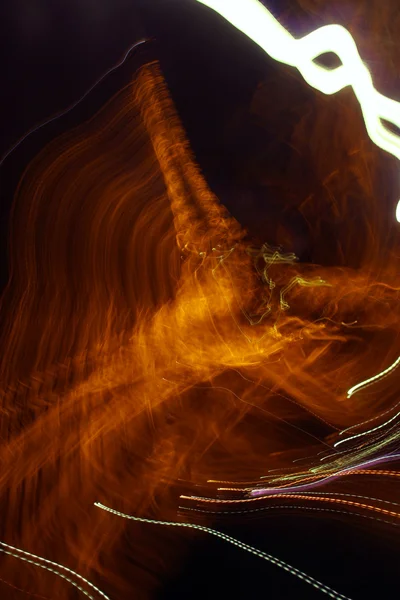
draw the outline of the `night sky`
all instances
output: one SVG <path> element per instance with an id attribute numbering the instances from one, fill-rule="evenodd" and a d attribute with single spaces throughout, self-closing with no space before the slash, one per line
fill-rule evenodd
<path id="1" fill-rule="evenodd" d="M 3 50 L 0 55 L 2 79 L 1 91 L 0 156 L 4 155 L 29 130 L 77 101 L 101 76 L 121 59 L 129 47 L 142 38 L 152 38 L 149 43 L 133 50 L 123 66 L 111 74 L 70 113 L 46 126 L 28 138 L 4 160 L 1 170 L 1 218 L 2 286 L 6 280 L 6 240 L 7 222 L 13 191 L 26 164 L 48 140 L 93 114 L 128 81 L 145 56 L 158 58 L 196 156 L 210 185 L 236 217 L 258 235 L 257 225 L 269 211 L 274 215 L 276 198 L 263 194 L 263 207 L 257 212 L 260 182 L 251 180 L 253 162 L 274 133 L 259 127 L 249 116 L 249 106 L 257 88 L 264 80 L 278 78 L 285 92 L 276 98 L 280 103 L 312 101 L 313 93 L 292 70 L 274 63 L 257 47 L 208 9 L 190 0 L 5 0 L 0 21 Z M 323 521 L 288 514 L 229 525 L 225 530 L 236 537 L 283 559 L 352 598 L 370 598 L 372 590 L 379 590 L 384 580 L 386 590 L 395 581 L 396 565 L 391 549 L 391 533 L 368 534 L 368 525 L 352 520 L 350 526 L 334 518 Z M 203 538 L 195 543 L 179 578 L 173 582 L 166 582 L 160 598 L 237 598 L 250 597 L 312 599 L 324 596 L 267 563 L 218 541 Z M 287 149 L 283 145 L 274 167 L 279 177 L 283 176 Z M 291 2 L 275 0 L 268 5 L 278 16 Z M 320 24 L 318 16 L 311 15 L 307 27 L 303 23 L 300 34 Z M 298 16 L 286 24 L 298 30 Z M 295 222 L 298 238 L 302 239 L 301 222 Z M 282 125 L 292 118 L 289 106 Z M 306 260 L 308 251 L 299 243 Z M 356 587 L 358 595 L 351 595 Z"/>

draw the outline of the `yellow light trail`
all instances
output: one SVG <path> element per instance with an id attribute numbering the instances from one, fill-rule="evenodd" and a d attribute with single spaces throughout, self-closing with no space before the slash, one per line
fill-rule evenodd
<path id="1" fill-rule="evenodd" d="M 400 128 L 400 103 L 379 93 L 374 86 L 370 72 L 360 57 L 355 41 L 349 31 L 342 26 L 335 24 L 324 26 L 299 39 L 293 37 L 258 0 L 196 0 L 218 13 L 257 44 L 273 59 L 298 69 L 307 83 L 325 94 L 334 94 L 348 86 L 352 87 L 360 105 L 369 137 L 377 146 L 393 155 L 400 160 L 400 137 L 393 133 L 383 124 L 383 120 Z M 327 52 L 333 52 L 338 56 L 342 64 L 332 71 L 314 62 L 316 58 Z M 396 211 L 396 218 L 400 223 L 400 199 Z"/>

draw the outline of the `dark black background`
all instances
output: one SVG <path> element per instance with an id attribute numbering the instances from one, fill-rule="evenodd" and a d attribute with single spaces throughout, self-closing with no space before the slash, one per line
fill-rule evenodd
<path id="1" fill-rule="evenodd" d="M 262 143 L 258 133 L 244 127 L 239 138 L 227 141 L 226 132 L 237 111 L 249 102 L 259 82 L 277 66 L 247 39 L 206 8 L 190 0 L 8 0 L 3 3 L 0 23 L 3 48 L 1 55 L 1 81 L 0 156 L 4 155 L 29 130 L 75 102 L 105 72 L 114 66 L 133 43 L 143 37 L 155 38 L 148 46 L 133 51 L 123 66 L 108 77 L 72 112 L 38 131 L 28 138 L 4 160 L 1 170 L 1 225 L 2 285 L 6 279 L 6 240 L 7 222 L 13 190 L 25 165 L 46 142 L 66 128 L 90 116 L 128 80 L 146 52 L 160 58 L 164 74 L 198 159 L 210 183 L 218 192 L 223 202 L 243 221 L 247 219 L 245 205 L 235 202 L 231 181 L 235 167 Z M 397 562 L 392 530 L 386 525 L 372 525 L 368 520 L 353 518 L 302 516 L 293 510 L 279 516 L 272 511 L 265 518 L 220 527 L 232 535 L 283 559 L 351 598 L 391 598 L 396 590 L 395 579 Z M 310 599 L 323 596 L 283 571 L 218 540 L 203 539 L 193 543 L 193 550 L 176 581 L 166 582 L 159 598 L 235 598 L 260 596 L 273 599 L 299 598 Z M 268 6 L 278 14 L 284 3 L 274 0 Z M 299 90 L 306 94 L 305 85 L 299 83 Z M 372 496 L 375 480 L 371 480 Z"/>

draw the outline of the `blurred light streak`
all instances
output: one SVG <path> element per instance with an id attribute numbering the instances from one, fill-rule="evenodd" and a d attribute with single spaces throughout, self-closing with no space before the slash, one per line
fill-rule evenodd
<path id="1" fill-rule="evenodd" d="M 72 585 L 85 595 L 92 600 L 96 599 L 78 583 L 72 580 L 68 575 L 72 575 L 84 583 L 106 600 L 110 600 L 110 598 L 88 580 L 72 570 L 53 561 L 49 560 L 8 544 L 4 542 L 0 542 L 0 552 L 8 555 L 48 571 L 62 578 Z M 65 573 L 59 571 L 59 569 L 65 572 Z"/>
<path id="2" fill-rule="evenodd" d="M 334 444 L 334 448 L 342 444 L 375 432 L 385 427 L 394 421 L 400 416 L 400 412 L 396 414 L 391 418 L 385 422 L 373 428 L 361 433 L 350 436 L 342 440 L 340 440 Z"/>
<path id="3" fill-rule="evenodd" d="M 319 495 L 334 496 L 338 496 L 354 498 L 370 500 L 368 501 L 373 502 L 375 501 L 394 506 L 400 506 L 400 503 L 393 502 L 374 497 L 358 495 L 356 493 L 355 495 L 346 493 L 334 492 L 324 493 L 326 492 L 306 492 L 310 495 L 321 496 Z"/>
<path id="4" fill-rule="evenodd" d="M 193 496 L 189 497 L 181 496 L 181 498 L 196 500 L 201 503 L 218 504 L 228 505 L 230 504 L 253 503 L 254 501 L 273 500 L 277 498 L 290 499 L 294 498 L 299 499 L 313 501 L 329 502 L 341 505 L 345 505 L 350 507 L 354 507 L 380 513 L 386 515 L 396 518 L 400 517 L 399 513 L 385 509 L 376 506 L 349 500 L 331 497 L 327 495 L 323 496 L 315 496 L 307 494 L 302 494 L 288 493 L 284 494 L 275 492 L 265 495 L 258 495 L 251 498 L 229 499 L 211 498 L 197 497 Z"/>
<path id="5" fill-rule="evenodd" d="M 214 511 L 196 508 L 184 507 L 178 507 L 185 512 L 191 511 L 196 513 L 222 516 L 221 515 L 229 516 L 234 515 L 248 515 L 256 513 L 265 513 L 269 511 L 280 510 L 280 511 L 295 510 L 301 512 L 303 517 L 303 511 L 310 511 L 314 513 L 329 513 L 349 516 L 353 517 L 355 516 L 395 527 L 400 526 L 400 523 L 398 524 L 394 522 L 364 514 L 356 511 L 348 511 L 299 505 L 287 504 L 271 506 L 265 506 L 258 508 L 230 511 Z"/>
<path id="6" fill-rule="evenodd" d="M 62 562 L 73 560 L 104 577 L 121 567 L 109 548 L 118 536 L 115 520 L 104 519 L 99 510 L 88 518 L 87 507 L 97 497 L 113 494 L 110 505 L 129 494 L 131 512 L 142 514 L 150 507 L 164 508 L 169 491 L 198 488 L 205 482 L 237 475 L 243 481 L 249 471 L 248 489 L 238 490 L 247 502 L 278 498 L 327 502 L 382 513 L 380 508 L 308 491 L 351 474 L 361 474 L 361 469 L 400 458 L 388 452 L 397 436 L 382 426 L 381 435 L 325 457 L 318 463 L 322 443 L 330 448 L 339 430 L 350 431 L 364 414 L 357 400 L 343 402 L 349 370 L 346 353 L 342 362 L 336 344 L 349 341 L 339 325 L 359 316 L 360 327 L 398 328 L 398 290 L 345 269 L 325 268 L 326 282 L 305 264 L 295 264 L 295 254 L 279 252 L 265 243 L 260 249 L 250 248 L 240 225 L 225 210 L 200 174 L 156 63 L 142 67 L 131 87 L 76 137 L 56 143 L 46 150 L 22 187 L 22 225 L 14 252 L 20 273 L 2 368 L 5 443 L 1 446 L 2 492 L 14 494 L 5 525 L 10 532 L 21 527 L 21 545 L 42 554 L 38 532 L 53 532 L 51 548 Z M 260 552 L 210 529 L 185 523 L 160 522 L 164 525 L 201 529 L 261 557 Z M 310 414 L 330 427 L 318 426 L 319 437 L 302 428 Z M 388 310 L 378 312 L 372 287 L 382 285 L 379 306 L 387 299 Z M 96 503 L 101 508 L 125 518 L 150 523 L 158 522 L 123 514 Z M 349 512 L 297 505 L 296 509 L 354 514 Z M 360 365 L 362 375 L 371 371 L 367 344 L 366 363 Z M 186 499 L 212 502 L 216 500 L 182 495 Z M 213 393 L 206 403 L 198 390 Z M 308 461 L 304 467 L 293 466 L 299 460 Z M 291 312 L 285 296 L 290 289 Z M 142 541 L 132 540 L 140 553 Z M 304 452 L 314 457 L 293 458 Z M 129 581 L 141 591 L 141 582 Z"/>
<path id="7" fill-rule="evenodd" d="M 394 370 L 400 363 L 400 356 L 394 362 L 394 363 L 384 370 L 376 375 L 364 381 L 357 384 L 348 390 L 347 397 L 349 398 L 355 393 L 359 390 L 364 388 L 383 378 Z"/>
<path id="8" fill-rule="evenodd" d="M 334 24 L 324 26 L 299 39 L 294 38 L 273 16 L 269 10 L 257 0 L 197 0 L 217 12 L 256 43 L 273 59 L 298 69 L 307 83 L 311 86 L 328 95 L 334 94 L 346 87 L 351 86 L 360 104 L 368 134 L 375 144 L 400 160 L 400 138 L 384 125 L 382 119 L 400 128 L 400 103 L 381 94 L 374 88 L 371 74 L 360 56 L 355 42 L 349 31 L 342 26 Z M 340 58 L 342 65 L 332 70 L 319 65 L 314 60 L 327 52 L 333 52 Z M 396 211 L 396 218 L 400 223 L 400 199 Z"/>
<path id="9" fill-rule="evenodd" d="M 307 490 L 307 496 L 315 496 L 315 499 L 327 500 L 331 497 L 333 498 L 337 496 L 355 499 L 369 500 L 371 502 L 377 502 L 394 506 L 400 506 L 400 503 L 389 501 L 379 498 L 355 494 L 336 492 L 315 492 Z M 274 494 L 266 496 L 266 498 L 271 499 L 278 497 L 282 497 L 289 498 L 287 497 L 305 498 L 305 496 L 290 492 L 286 494 Z M 224 503 L 226 499 L 209 499 L 209 503 L 215 502 Z M 231 489 L 227 491 L 235 491 L 242 492 L 242 489 L 235 489 L 237 490 Z M 400 513 L 394 513 L 392 516 L 400 517 Z M 239 499 L 232 501 L 236 502 L 242 502 L 245 500 Z M 247 502 L 252 499 L 245 499 L 246 503 Z M 228 499 L 225 503 L 229 503 Z M 362 505 L 358 504 L 359 508 Z M 196 510 L 195 508 L 190 510 Z"/>
<path id="10" fill-rule="evenodd" d="M 387 415 L 397 408 L 400 404 L 400 401 L 393 406 L 377 415 L 371 418 L 351 426 L 339 432 L 339 435 L 342 435 L 347 432 L 377 420 L 377 419 L 381 418 L 386 415 Z"/>
<path id="11" fill-rule="evenodd" d="M 373 475 L 389 477 L 400 477 L 400 472 L 385 470 L 365 470 L 361 469 L 359 470 L 351 471 L 347 472 L 350 474 L 359 475 Z"/>
<path id="12" fill-rule="evenodd" d="M 347 600 L 346 597 L 318 581 L 312 577 L 281 560 L 225 534 L 208 527 L 196 524 L 176 522 L 161 521 L 128 515 L 115 510 L 98 502 L 94 502 L 95 506 L 114 515 L 137 522 L 147 523 L 155 525 L 182 528 L 186 528 L 201 531 L 216 537 L 269 562 L 279 567 L 297 577 L 332 598 L 339 600 Z"/>
<path id="13" fill-rule="evenodd" d="M 284 482 L 291 479 L 299 480 L 297 484 L 290 483 L 282 486 L 266 487 L 264 484 L 263 487 L 252 487 L 241 490 L 249 493 L 254 497 L 260 496 L 258 495 L 279 493 L 284 486 L 286 492 L 307 491 L 313 487 L 319 486 L 324 483 L 328 483 L 334 481 L 343 476 L 359 474 L 375 474 L 400 476 L 396 472 L 380 470 L 366 470 L 361 467 L 371 465 L 375 465 L 384 462 L 400 459 L 400 454 L 386 455 L 363 462 L 357 465 L 352 464 L 351 466 L 337 470 L 335 471 L 331 466 L 331 473 L 325 466 L 321 472 L 321 475 L 316 475 L 311 477 L 307 476 L 303 479 L 305 473 L 296 473 L 287 475 L 283 475 L 278 478 L 274 477 L 273 482 Z M 202 501 L 203 497 L 181 495 L 181 499 L 196 500 Z M 304 485 L 304 481 L 311 481 L 311 483 Z M 213 498 L 204 498 L 208 501 L 213 501 Z M 318 470 L 312 468 L 307 473 Z M 226 481 L 218 483 L 234 483 Z M 244 482 L 243 485 L 249 485 Z"/>

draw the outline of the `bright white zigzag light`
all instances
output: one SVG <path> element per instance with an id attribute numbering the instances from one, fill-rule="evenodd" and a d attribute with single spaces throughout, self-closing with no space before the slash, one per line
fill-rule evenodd
<path id="1" fill-rule="evenodd" d="M 278 61 L 297 68 L 309 85 L 326 94 L 334 94 L 347 86 L 351 86 L 360 104 L 368 134 L 374 143 L 400 160 L 400 137 L 390 131 L 384 126 L 382 119 L 400 128 L 400 103 L 381 94 L 374 87 L 371 75 L 361 58 L 354 40 L 348 30 L 337 24 L 324 26 L 299 39 L 295 39 L 258 0 L 197 0 L 201 3 L 213 9 L 260 46 L 270 57 Z M 332 71 L 315 63 L 314 59 L 327 52 L 334 52 L 340 59 L 343 64 Z M 400 223 L 400 199 L 396 211 L 396 218 Z"/>

